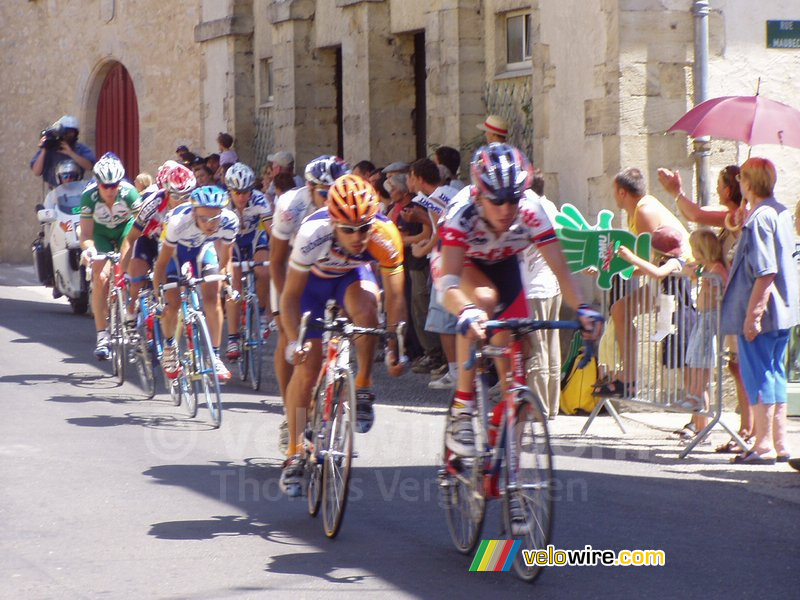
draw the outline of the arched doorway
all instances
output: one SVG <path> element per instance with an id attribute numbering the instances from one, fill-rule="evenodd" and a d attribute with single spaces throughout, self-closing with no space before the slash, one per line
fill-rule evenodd
<path id="1" fill-rule="evenodd" d="M 116 153 L 121 159 L 125 167 L 128 178 L 132 181 L 139 172 L 139 122 L 138 105 L 134 85 L 126 68 L 117 62 L 107 73 L 102 85 L 98 99 L 96 117 L 96 148 L 98 157 L 109 151 Z"/>

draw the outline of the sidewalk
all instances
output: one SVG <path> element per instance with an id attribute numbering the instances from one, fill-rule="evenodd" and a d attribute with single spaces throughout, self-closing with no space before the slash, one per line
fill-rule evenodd
<path id="1" fill-rule="evenodd" d="M 710 442 L 698 445 L 684 460 L 678 456 L 684 448 L 673 431 L 679 429 L 689 420 L 687 414 L 667 412 L 639 412 L 627 411 L 619 415 L 628 433 L 622 433 L 612 417 L 605 415 L 596 417 L 585 436 L 580 433 L 588 417 L 559 415 L 555 420 L 549 422 L 551 439 L 558 469 L 572 469 L 670 478 L 716 480 L 748 485 L 757 484 L 759 493 L 800 505 L 800 473 L 784 462 L 773 465 L 736 465 L 729 463 L 734 454 L 715 453 L 715 449 L 731 438 L 719 423 L 709 436 Z M 800 456 L 800 417 L 788 417 L 787 434 L 793 456 Z M 721 420 L 735 431 L 739 424 L 739 416 L 732 412 L 724 412 Z"/>

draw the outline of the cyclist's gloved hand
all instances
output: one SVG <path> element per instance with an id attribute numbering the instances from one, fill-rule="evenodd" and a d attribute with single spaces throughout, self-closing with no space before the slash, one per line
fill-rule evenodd
<path id="1" fill-rule="evenodd" d="M 483 331 L 480 325 L 489 319 L 484 311 L 472 305 L 468 305 L 462 309 L 458 317 L 456 328 L 457 333 L 461 335 L 474 338 L 479 337 L 483 337 Z M 469 336 L 470 332 L 472 332 L 473 336 Z"/>
<path id="2" fill-rule="evenodd" d="M 303 363 L 306 359 L 307 353 L 310 348 L 310 343 L 307 342 L 301 347 L 296 340 L 288 342 L 285 348 L 285 356 L 286 360 L 289 364 L 296 365 Z"/>
<path id="3" fill-rule="evenodd" d="M 598 339 L 602 333 L 605 320 L 603 316 L 594 308 L 587 304 L 581 304 L 577 310 L 577 317 L 581 324 L 583 329 L 582 333 L 585 338 L 592 340 Z"/>
<path id="4" fill-rule="evenodd" d="M 385 349 L 385 363 L 389 376 L 396 377 L 403 375 L 407 370 L 409 362 L 407 356 L 402 356 L 398 361 L 396 351 L 388 347 Z"/>
<path id="5" fill-rule="evenodd" d="M 82 265 L 86 266 L 90 265 L 92 260 L 97 254 L 96 248 L 93 246 L 88 246 L 81 254 L 81 261 L 80 261 Z"/>

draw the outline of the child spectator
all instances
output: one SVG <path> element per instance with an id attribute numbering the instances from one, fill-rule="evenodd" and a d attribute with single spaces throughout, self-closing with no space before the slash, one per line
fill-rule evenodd
<path id="1" fill-rule="evenodd" d="M 712 370 L 716 364 L 717 358 L 718 307 L 728 276 L 728 269 L 725 262 L 722 244 L 713 231 L 705 227 L 693 232 L 688 239 L 698 266 L 697 275 L 702 275 L 697 300 L 698 317 L 689 337 L 686 355 L 687 377 L 687 398 L 679 405 L 685 409 L 703 413 L 707 409 Z M 693 422 L 698 432 L 707 426 L 707 416 L 694 415 Z"/>
<path id="2" fill-rule="evenodd" d="M 220 154 L 219 162 L 223 165 L 230 165 L 238 162 L 238 155 L 232 148 L 235 139 L 228 133 L 220 132 L 217 138 L 217 142 L 219 146 Z"/>

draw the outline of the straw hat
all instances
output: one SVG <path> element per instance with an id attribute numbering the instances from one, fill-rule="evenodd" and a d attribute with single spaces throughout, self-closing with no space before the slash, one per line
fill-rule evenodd
<path id="1" fill-rule="evenodd" d="M 484 131 L 493 133 L 507 138 L 509 127 L 507 121 L 501 117 L 496 115 L 489 115 L 483 123 L 476 125 L 477 128 Z"/>

